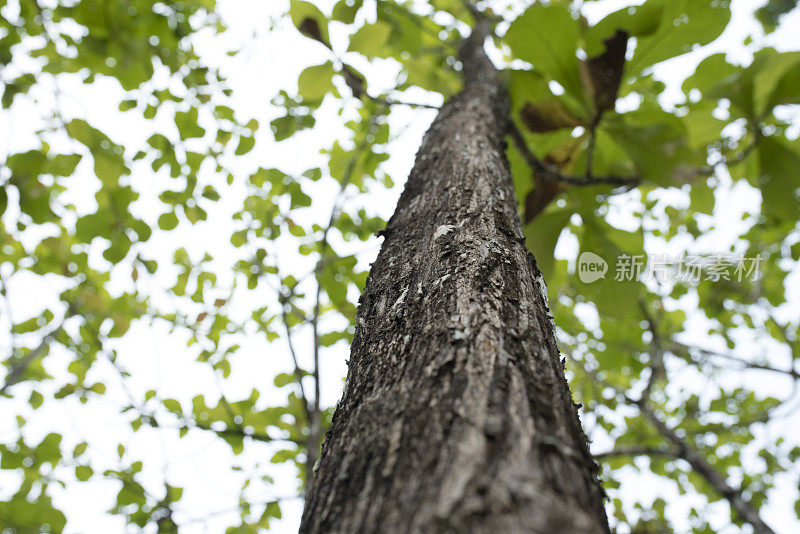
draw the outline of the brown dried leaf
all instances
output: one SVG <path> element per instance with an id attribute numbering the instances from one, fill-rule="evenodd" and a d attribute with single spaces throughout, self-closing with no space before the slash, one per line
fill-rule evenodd
<path id="1" fill-rule="evenodd" d="M 326 41 L 318 24 L 317 21 L 310 17 L 305 17 L 298 27 L 298 29 L 302 34 L 319 42 L 329 48 L 332 46 Z"/>
<path id="2" fill-rule="evenodd" d="M 566 190 L 566 186 L 562 183 L 551 181 L 539 181 L 533 190 L 528 193 L 525 200 L 524 223 L 526 224 L 532 220 L 537 216 L 560 194 Z"/>
<path id="3" fill-rule="evenodd" d="M 605 111 L 612 108 L 615 102 L 623 74 L 628 38 L 627 32 L 618 29 L 615 35 L 605 40 L 606 51 L 602 54 L 581 62 L 580 69 L 583 83 L 587 91 L 594 100 L 598 117 Z"/>
<path id="4" fill-rule="evenodd" d="M 545 133 L 564 128 L 573 128 L 580 125 L 580 121 L 569 112 L 558 100 L 552 99 L 533 103 L 526 103 L 520 112 L 520 118 L 525 125 L 530 131 L 538 133 Z"/>

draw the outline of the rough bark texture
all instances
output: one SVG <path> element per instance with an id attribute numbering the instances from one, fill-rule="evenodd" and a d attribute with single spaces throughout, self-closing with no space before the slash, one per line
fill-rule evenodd
<path id="1" fill-rule="evenodd" d="M 424 138 L 405 189 L 385 233 L 385 243 L 372 269 L 360 302 L 345 391 L 335 413 L 308 496 L 300 531 L 309 533 L 392 532 L 608 532 L 602 493 L 565 377 L 546 300 L 545 286 L 531 254 L 526 250 L 508 166 L 504 153 L 509 97 L 482 48 L 487 30 L 481 23 L 462 48 L 465 90 L 444 106 Z"/>

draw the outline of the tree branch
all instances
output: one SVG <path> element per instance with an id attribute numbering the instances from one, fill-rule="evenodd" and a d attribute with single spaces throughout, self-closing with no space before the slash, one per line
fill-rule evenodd
<path id="1" fill-rule="evenodd" d="M 673 458 L 679 457 L 678 452 L 671 449 L 656 447 L 630 446 L 628 447 L 621 447 L 606 451 L 593 454 L 594 458 L 598 460 L 621 456 L 665 456 Z"/>
<path id="2" fill-rule="evenodd" d="M 313 470 L 321 437 L 320 402 L 320 367 L 319 363 L 320 347 L 319 321 L 321 305 L 322 288 L 319 282 L 318 276 L 325 264 L 325 256 L 329 246 L 329 234 L 339 215 L 341 198 L 346 188 L 353 179 L 359 157 L 369 144 L 369 135 L 377 125 L 377 112 L 370 117 L 364 140 L 357 146 L 354 154 L 349 161 L 342 178 L 339 192 L 335 198 L 328 223 L 324 229 L 319 248 L 319 258 L 315 268 L 315 273 L 317 280 L 313 313 L 311 321 L 313 340 L 313 363 L 312 374 L 314 382 L 314 400 L 311 406 L 311 417 L 309 421 L 310 428 L 307 448 L 306 485 L 310 485 L 313 475 Z"/>
<path id="3" fill-rule="evenodd" d="M 670 351 L 676 354 L 681 354 L 696 363 L 702 363 L 712 358 L 722 359 L 733 362 L 747 369 L 768 371 L 786 375 L 796 380 L 800 380 L 800 373 L 794 369 L 780 369 L 764 364 L 759 364 L 731 354 L 720 353 L 699 347 L 686 345 L 679 342 L 671 342 Z M 699 353 L 701 357 L 697 358 L 692 355 L 693 351 Z"/>
<path id="4" fill-rule="evenodd" d="M 678 457 L 684 460 L 714 488 L 720 494 L 724 497 L 743 520 L 749 523 L 757 534 L 775 534 L 773 530 L 763 521 L 756 510 L 749 501 L 744 498 L 742 491 L 731 486 L 721 474 L 711 465 L 705 459 L 699 452 L 678 435 L 676 431 L 663 422 L 644 400 L 634 401 L 634 403 L 657 430 L 661 434 L 676 447 Z"/>
<path id="5" fill-rule="evenodd" d="M 657 329 L 657 324 L 655 319 L 648 309 L 644 300 L 640 298 L 639 301 L 640 308 L 648 325 L 648 329 L 652 336 L 651 349 L 649 352 L 650 360 L 648 367 L 650 370 L 650 375 L 639 400 L 645 401 L 649 400 L 653 389 L 657 380 L 666 374 L 664 366 L 664 351 L 662 345 L 662 341 Z"/>
<path id="6" fill-rule="evenodd" d="M 285 307 L 289 304 L 289 297 L 284 298 L 282 295 L 281 300 L 282 311 L 281 315 L 287 338 L 287 343 L 293 363 L 295 376 L 305 414 L 310 425 L 312 414 L 309 406 L 308 399 L 302 380 L 304 373 L 300 365 L 298 357 L 294 347 L 288 315 Z"/>
<path id="7" fill-rule="evenodd" d="M 63 329 L 64 323 L 73 313 L 71 304 L 64 317 L 59 325 L 44 336 L 38 346 L 31 350 L 28 354 L 12 363 L 11 371 L 5 378 L 3 385 L 0 388 L 0 395 L 6 392 L 7 389 L 20 382 L 30 365 L 37 359 L 43 356 L 48 349 L 50 341 L 59 335 Z"/>
<path id="8" fill-rule="evenodd" d="M 279 438 L 275 438 L 266 434 L 261 434 L 247 431 L 243 428 L 233 428 L 227 427 L 224 429 L 217 430 L 206 424 L 200 423 L 194 420 L 192 425 L 185 424 L 173 427 L 179 430 L 188 430 L 197 429 L 212 432 L 222 438 L 228 436 L 248 438 L 257 441 L 267 443 L 286 441 L 292 441 Z M 161 426 L 153 419 L 147 422 L 152 426 L 157 427 Z M 157 424 L 150 424 L 153 422 Z"/>
<path id="9" fill-rule="evenodd" d="M 556 168 L 543 162 L 529 149 L 522 134 L 514 122 L 509 121 L 509 135 L 525 160 L 532 169 L 548 181 L 577 186 L 607 185 L 624 186 L 631 189 L 641 182 L 641 176 L 625 176 L 607 175 L 593 176 L 588 174 L 582 176 L 565 174 Z"/>
<path id="10" fill-rule="evenodd" d="M 594 380 L 616 391 L 617 395 L 627 403 L 638 408 L 639 410 L 661 435 L 675 447 L 675 457 L 684 460 L 720 494 L 725 498 L 742 519 L 752 526 L 756 534 L 775 534 L 773 530 L 763 521 L 756 510 L 749 501 L 744 498 L 742 491 L 731 486 L 724 477 L 710 464 L 703 457 L 698 450 L 694 448 L 673 429 L 660 419 L 653 409 L 648 404 L 648 400 L 644 398 L 634 399 L 616 387 L 607 383 L 594 371 L 586 369 L 587 374 Z"/>

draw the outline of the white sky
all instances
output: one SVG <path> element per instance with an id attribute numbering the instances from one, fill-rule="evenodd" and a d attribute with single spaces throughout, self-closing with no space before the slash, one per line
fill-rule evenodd
<path id="1" fill-rule="evenodd" d="M 13 414 L 25 413 L 28 420 L 24 435 L 35 441 L 53 430 L 64 435 L 64 446 L 87 440 L 94 465 L 116 466 L 116 444 L 124 441 L 131 458 L 145 460 L 144 479 L 147 489 L 160 496 L 164 479 L 185 490 L 175 518 L 185 532 L 220 532 L 234 521 L 242 476 L 230 470 L 232 464 L 275 477 L 275 485 L 255 484 L 246 495 L 254 504 L 294 493 L 296 486 L 294 468 L 269 464 L 273 446 L 252 443 L 236 458 L 225 443 L 200 431 L 180 440 L 166 432 L 144 429 L 134 434 L 117 410 L 128 401 L 115 372 L 101 359 L 90 375 L 107 383 L 108 394 L 83 406 L 74 400 L 47 403 L 34 413 L 25 404 L 31 387 L 25 384 L 14 387 L 15 401 L 4 401 L 0 419 L 0 439 L 7 442 L 17 434 Z M 288 0 L 230 0 L 218 6 L 230 29 L 223 37 L 199 39 L 201 55 L 224 65 L 235 93 L 234 108 L 245 117 L 258 117 L 261 126 L 255 151 L 233 164 L 242 177 L 258 166 L 299 172 L 325 161 L 316 151 L 343 136 L 342 120 L 330 105 L 322 110 L 315 129 L 276 145 L 267 124 L 277 113 L 268 102 L 282 88 L 294 94 L 298 74 L 304 67 L 331 59 L 323 46 L 301 37 L 286 21 L 268 32 L 270 18 L 287 10 Z M 133 374 L 128 386 L 136 396 L 151 388 L 190 405 L 191 398 L 201 392 L 213 400 L 220 390 L 208 366 L 197 364 L 184 335 L 167 332 L 166 327 L 138 324 L 118 343 L 119 361 Z M 235 185 L 211 211 L 207 222 L 192 226 L 184 223 L 172 234 L 155 233 L 146 250 L 161 259 L 159 274 L 139 280 L 157 294 L 170 285 L 174 273 L 166 267 L 176 242 L 187 248 L 196 259 L 207 249 L 216 254 L 215 271 L 225 273 L 234 254 L 230 243 L 230 215 L 239 208 L 245 189 Z M 750 52 L 735 45 L 751 34 L 755 48 L 768 43 L 783 49 L 800 49 L 800 12 L 785 18 L 782 30 L 764 40 L 752 13 L 762 0 L 734 0 L 734 18 L 724 36 L 703 51 L 660 65 L 656 72 L 669 86 L 670 96 L 703 55 L 728 50 L 732 61 L 748 62 Z M 100 82 L 88 88 L 72 79 L 61 82 L 65 117 L 81 116 L 125 146 L 139 147 L 149 135 L 152 126 L 115 110 L 122 94 L 115 82 Z M 275 373 L 290 370 L 290 359 L 284 339 L 268 344 L 254 337 L 241 340 L 242 348 L 232 361 L 234 372 L 222 387 L 231 400 L 247 397 L 253 388 L 260 390 L 262 402 L 279 401 L 285 396 L 271 385 Z M 387 218 L 391 215 L 422 136 L 435 114 L 429 110 L 399 109 L 392 114 L 393 133 L 400 134 L 390 147 L 391 158 L 384 167 L 397 184 L 389 191 L 377 189 L 366 198 L 352 200 Z M 68 533 L 122 532 L 121 519 L 104 513 L 114 504 L 118 483 L 91 481 L 54 491 L 57 506 L 68 512 Z M 10 112 L 0 112 L 0 155 L 31 147 L 35 122 L 52 106 L 51 88 L 45 83 L 38 95 L 39 103 L 24 99 Z M 623 487 L 644 503 L 661 494 L 670 502 L 670 515 L 678 528 L 685 525 L 691 500 L 678 495 L 671 485 L 649 475 L 630 472 Z M 58 287 L 47 287 L 19 275 L 10 286 L 13 318 L 16 323 L 55 303 Z M 779 531 L 799 531 L 800 525 L 792 512 L 797 473 L 783 479 L 780 492 L 773 492 L 763 515 Z M 323 405 L 332 405 L 340 394 L 348 348 L 339 344 L 323 353 Z M 144 194 L 135 211 L 154 225 L 161 208 L 153 199 L 166 178 L 152 175 L 144 165 L 133 173 L 134 186 Z M 756 202 L 750 190 L 723 188 L 717 195 L 716 221 L 733 221 Z M 90 166 L 83 163 L 68 193 L 75 204 L 91 210 L 95 188 Z M 392 86 L 396 70 L 391 61 L 379 61 L 371 66 L 353 61 L 367 76 L 372 91 Z M 277 243 L 283 273 L 304 274 L 313 269 L 313 261 L 294 252 L 290 240 Z M 311 193 L 314 203 L 307 220 L 323 221 L 328 217 L 335 185 L 324 181 Z M 274 532 L 295 532 L 302 504 L 297 500 L 283 503 L 284 519 L 274 524 Z M 361 266 L 373 260 L 380 240 L 374 239 L 366 244 L 333 242 L 338 251 L 360 251 Z M 609 0 L 587 3 L 585 12 L 592 21 L 619 7 L 641 2 Z M 799 442 L 800 419 L 796 415 L 772 425 L 765 432 L 777 432 Z M 788 383 L 768 381 L 771 377 L 748 372 L 744 377 L 764 392 L 788 391 Z M 238 294 L 241 306 L 272 304 L 275 296 L 263 290 Z M 70 357 L 55 350 L 47 369 L 61 377 Z M 721 233 L 709 237 L 709 247 L 735 236 L 733 224 L 716 224 Z M 301 332 L 295 340 L 304 362 L 308 363 L 311 346 L 309 332 Z M 617 199 L 612 216 L 623 225 L 632 197 Z M 718 503 L 709 509 L 718 527 L 727 524 L 727 503 Z M 129 271 L 117 270 L 112 283 L 120 290 L 130 286 Z M 12 493 L 15 481 L 6 473 L 0 473 L 0 496 Z M 556 254 L 568 258 L 574 254 L 574 243 L 563 239 Z M 346 49 L 346 36 L 335 30 L 331 36 L 337 52 Z M 440 102 L 418 90 L 407 95 L 407 100 Z M 228 47 L 243 47 L 243 52 L 232 60 L 222 55 Z M 224 178 L 205 173 L 207 183 L 222 183 Z M 696 387 L 696 377 L 674 387 Z M 187 521 L 201 518 L 212 511 L 213 517 L 184 526 Z M 660 252 L 658 242 L 651 242 L 647 251 Z M 0 333 L 0 347 L 7 347 L 6 332 Z M 159 122 L 169 129 L 170 118 L 159 116 Z M 170 306 L 168 299 L 156 297 L 154 303 Z M 798 275 L 789 283 L 798 288 Z M 600 451 L 604 442 L 593 444 Z"/>

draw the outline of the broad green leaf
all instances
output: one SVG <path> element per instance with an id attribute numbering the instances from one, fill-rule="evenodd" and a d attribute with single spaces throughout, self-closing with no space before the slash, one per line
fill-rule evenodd
<path id="1" fill-rule="evenodd" d="M 543 5 L 537 4 L 529 8 L 510 25 L 505 38 L 515 57 L 532 63 L 535 69 L 562 85 L 572 97 L 583 99 L 583 90 L 576 53 L 579 36 L 579 22 L 572 17 L 567 7 L 559 4 Z"/>
<path id="2" fill-rule="evenodd" d="M 335 71 L 331 60 L 320 65 L 307 67 L 300 73 L 298 80 L 298 91 L 303 100 L 313 102 L 322 100 L 326 94 L 335 89 L 332 80 Z"/>
<path id="3" fill-rule="evenodd" d="M 85 481 L 89 480 L 92 476 L 94 472 L 90 466 L 86 465 L 77 465 L 75 468 L 75 472 L 76 478 L 80 481 Z"/>
<path id="4" fill-rule="evenodd" d="M 533 70 L 524 70 L 512 69 L 504 73 L 507 79 L 507 85 L 511 96 L 513 113 L 516 114 L 525 104 L 550 99 L 555 97 L 548 86 L 547 80 L 540 74 Z"/>
<path id="5" fill-rule="evenodd" d="M 174 229 L 178 224 L 178 219 L 175 212 L 167 212 L 160 215 L 158 219 L 158 225 L 160 229 L 167 231 Z"/>
<path id="6" fill-rule="evenodd" d="M 630 36 L 640 38 L 654 34 L 660 25 L 663 7 L 655 2 L 650 1 L 640 5 L 623 8 L 608 15 L 593 26 L 587 28 L 583 36 L 584 46 L 587 55 L 591 57 L 602 54 L 605 49 L 605 40 L 610 38 L 619 30 L 626 32 Z"/>
<path id="7" fill-rule="evenodd" d="M 627 153 L 644 179 L 665 186 L 677 184 L 692 178 L 695 174 L 696 169 L 705 164 L 704 154 L 694 153 L 689 146 L 686 128 L 679 118 L 657 108 L 644 108 L 625 114 L 612 114 L 603 124 L 603 128 Z"/>
<path id="8" fill-rule="evenodd" d="M 770 137 L 761 138 L 758 149 L 761 171 L 759 182 L 763 200 L 762 213 L 767 218 L 793 222 L 797 220 L 800 207 L 800 198 L 798 198 L 798 189 L 800 189 L 800 175 L 798 171 L 800 167 L 800 154 L 789 149 L 782 143 Z"/>
<path id="9" fill-rule="evenodd" d="M 714 191 L 712 187 L 708 185 L 707 181 L 699 181 L 699 180 L 692 184 L 690 192 L 690 208 L 697 212 L 711 215 L 713 212 L 715 201 Z"/>
<path id="10" fill-rule="evenodd" d="M 768 33 L 774 31 L 777 27 L 782 16 L 788 13 L 798 6 L 798 0 L 769 0 L 755 11 L 755 16 L 762 25 L 764 31 Z"/>
<path id="11" fill-rule="evenodd" d="M 363 26 L 350 37 L 350 41 L 348 49 L 349 52 L 357 52 L 369 58 L 378 57 L 384 58 L 390 56 L 386 46 L 392 29 L 388 23 L 381 21 L 377 21 L 372 24 L 367 24 Z"/>
<path id="12" fill-rule="evenodd" d="M 242 135 L 239 140 L 239 142 L 235 151 L 235 155 L 240 156 L 245 154 L 251 151 L 255 144 L 255 137 Z"/>
<path id="13" fill-rule="evenodd" d="M 205 130 L 198 124 L 198 110 L 195 106 L 186 111 L 179 111 L 175 113 L 175 122 L 179 132 L 181 139 L 197 138 L 201 137 L 205 134 Z"/>
<path id="14" fill-rule="evenodd" d="M 334 6 L 332 13 L 332 19 L 347 24 L 352 24 L 354 21 L 357 13 L 363 4 L 363 0 L 339 0 Z"/>
<path id="15" fill-rule="evenodd" d="M 717 118 L 712 114 L 717 106 L 716 101 L 703 99 L 695 104 L 690 105 L 687 113 L 680 118 L 686 128 L 689 146 L 693 149 L 700 150 L 704 150 L 709 145 L 722 139 L 722 131 L 728 122 Z"/>
<path id="16" fill-rule="evenodd" d="M 604 264 L 607 270 L 603 276 L 593 281 L 582 282 L 578 272 L 575 276 L 575 283 L 584 298 L 594 303 L 602 317 L 612 317 L 622 321 L 629 321 L 641 314 L 637 305 L 641 284 L 634 278 L 617 277 L 617 264 L 625 261 L 625 256 L 641 255 L 642 251 L 638 245 L 640 241 L 633 233 L 614 228 L 599 219 L 583 214 L 584 225 L 579 238 L 581 253 L 590 253 L 600 258 L 599 263 Z M 581 270 L 583 265 L 579 260 L 576 269 Z M 631 306 L 622 306 L 622 302 L 631 303 Z M 594 261 L 594 256 L 587 256 L 590 260 Z"/>
<path id="17" fill-rule="evenodd" d="M 657 31 L 638 37 L 634 55 L 626 65 L 626 75 L 632 76 L 653 65 L 665 60 L 691 51 L 695 45 L 705 45 L 717 38 L 726 27 L 731 17 L 729 0 L 702 1 L 692 0 L 648 0 L 645 5 L 650 9 L 660 8 L 661 12 L 660 23 Z"/>
<path id="18" fill-rule="evenodd" d="M 528 249 L 534 254 L 539 268 L 546 281 L 550 281 L 553 271 L 555 258 L 554 253 L 558 239 L 572 214 L 569 210 L 560 209 L 543 213 L 527 224 L 524 230 Z"/>
<path id="19" fill-rule="evenodd" d="M 321 43 L 330 48 L 328 30 L 328 22 L 327 18 L 315 5 L 310 2 L 299 0 L 291 0 L 289 12 L 293 23 L 301 33 Z"/>
<path id="20" fill-rule="evenodd" d="M 800 69 L 800 51 L 796 52 L 778 53 L 770 57 L 762 64 L 753 77 L 753 88 L 754 110 L 759 116 L 768 110 L 768 105 L 774 92 L 783 78 L 789 73 L 797 73 Z"/>
<path id="21" fill-rule="evenodd" d="M 702 60 L 695 69 L 695 72 L 684 81 L 682 87 L 684 92 L 688 93 L 692 89 L 697 89 L 705 95 L 709 89 L 713 87 L 722 80 L 736 73 L 738 68 L 726 61 L 724 53 L 717 53 L 709 56 Z"/>

